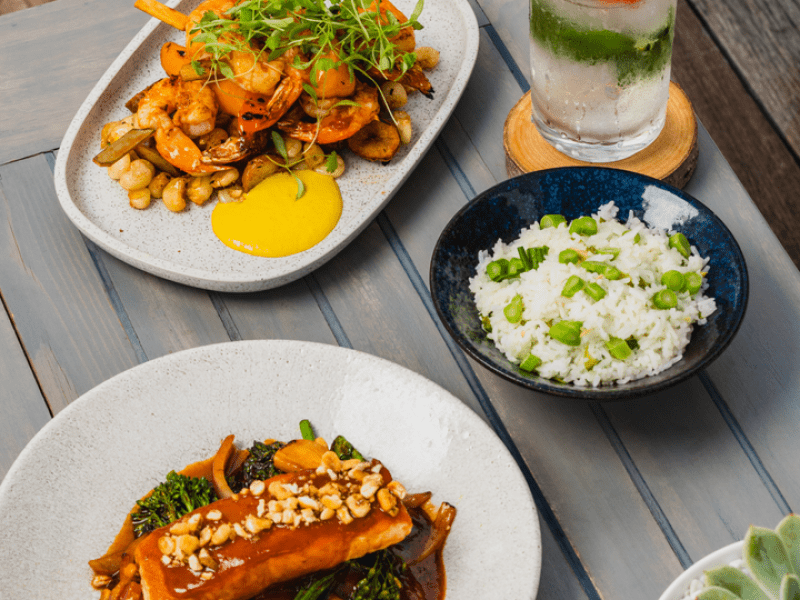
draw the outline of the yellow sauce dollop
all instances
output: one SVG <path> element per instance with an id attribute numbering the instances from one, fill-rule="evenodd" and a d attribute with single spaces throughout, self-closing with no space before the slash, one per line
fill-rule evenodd
<path id="1" fill-rule="evenodd" d="M 305 185 L 304 195 L 297 200 L 298 183 L 291 174 L 283 173 L 270 176 L 248 192 L 242 202 L 218 203 L 212 213 L 212 228 L 216 236 L 226 245 L 235 250 L 254 255 L 268 257 L 281 257 L 301 252 L 314 246 L 324 239 L 335 227 L 342 213 L 342 200 L 338 185 L 332 177 L 307 170 L 294 173 Z"/>

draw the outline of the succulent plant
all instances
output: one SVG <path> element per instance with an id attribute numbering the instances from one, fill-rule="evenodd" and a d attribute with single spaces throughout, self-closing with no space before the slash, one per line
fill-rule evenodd
<path id="1" fill-rule="evenodd" d="M 750 525 L 743 542 L 742 557 L 747 573 L 733 566 L 725 565 L 705 572 L 705 587 L 695 596 L 695 600 L 800 600 L 800 516 L 791 514 L 782 520 L 774 530 Z"/>

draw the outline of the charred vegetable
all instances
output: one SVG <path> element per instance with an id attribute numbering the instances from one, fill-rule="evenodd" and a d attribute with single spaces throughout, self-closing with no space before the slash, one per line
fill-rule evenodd
<path id="1" fill-rule="evenodd" d="M 331 446 L 331 450 L 337 454 L 341 460 L 347 460 L 355 458 L 362 461 L 366 460 L 364 456 L 354 448 L 350 442 L 345 437 L 340 435 L 335 438 Z"/>
<path id="2" fill-rule="evenodd" d="M 376 599 L 399 600 L 402 586 L 399 577 L 407 567 L 405 562 L 389 550 L 383 550 L 369 555 L 357 561 L 351 561 L 351 565 L 366 571 L 365 576 L 358 582 L 351 600 L 371 600 Z M 370 565 L 365 561 L 375 561 Z"/>
<path id="3" fill-rule="evenodd" d="M 280 449 L 286 445 L 282 442 L 276 441 L 270 444 L 254 441 L 253 445 L 249 448 L 249 455 L 242 465 L 241 469 L 233 476 L 227 479 L 231 489 L 237 490 L 248 487 L 255 480 L 265 480 L 275 476 L 281 472 L 275 467 L 273 462 L 275 453 Z"/>
<path id="4" fill-rule="evenodd" d="M 218 499 L 208 479 L 185 476 L 172 471 L 167 476 L 165 481 L 154 488 L 151 495 L 137 502 L 138 508 L 132 515 L 134 533 L 137 538 L 144 534 L 173 522 L 182 516 L 198 508 L 210 504 Z"/>

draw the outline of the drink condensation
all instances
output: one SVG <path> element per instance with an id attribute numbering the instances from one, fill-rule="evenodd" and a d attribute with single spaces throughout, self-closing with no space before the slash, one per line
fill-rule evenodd
<path id="1" fill-rule="evenodd" d="M 669 89 L 671 54 L 675 23 L 676 0 L 530 0 L 530 41 L 532 81 L 532 120 L 543 137 L 560 151 L 574 158 L 590 162 L 610 162 L 623 159 L 643 149 L 656 139 L 664 126 Z"/>

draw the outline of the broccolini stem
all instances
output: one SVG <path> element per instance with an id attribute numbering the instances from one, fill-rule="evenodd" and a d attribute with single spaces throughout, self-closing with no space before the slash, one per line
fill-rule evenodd
<path id="1" fill-rule="evenodd" d="M 303 439 L 312 441 L 316 439 L 314 432 L 309 420 L 305 419 L 300 422 L 299 426 L 301 433 Z"/>

